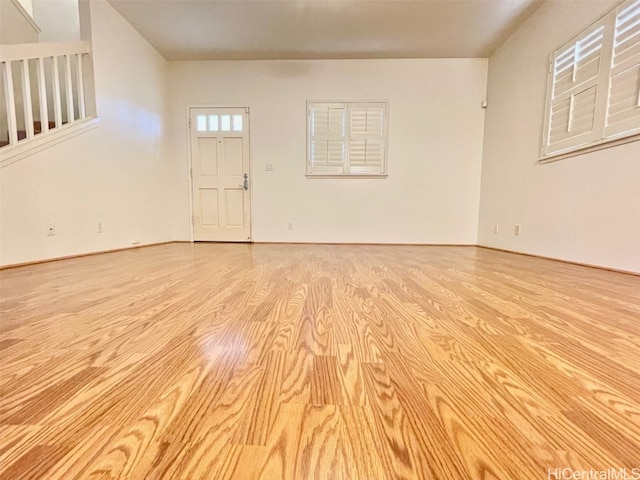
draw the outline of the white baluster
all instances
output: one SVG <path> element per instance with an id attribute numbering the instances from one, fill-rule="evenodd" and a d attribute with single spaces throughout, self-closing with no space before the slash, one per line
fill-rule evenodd
<path id="1" fill-rule="evenodd" d="M 70 125 L 74 120 L 74 113 L 73 90 L 72 80 L 71 65 L 71 55 L 64 55 L 65 61 L 65 81 L 66 93 L 67 115 L 67 121 Z"/>
<path id="2" fill-rule="evenodd" d="M 31 91 L 30 74 L 29 70 L 28 59 L 22 59 L 22 85 L 24 105 L 24 113 L 26 136 L 27 140 L 33 138 L 34 134 L 34 125 Z"/>
<path id="3" fill-rule="evenodd" d="M 58 129 L 62 124 L 61 99 L 59 69 L 58 60 L 58 56 L 53 56 L 53 97 L 54 113 L 55 125 Z"/>
<path id="4" fill-rule="evenodd" d="M 86 111 L 84 93 L 84 85 L 83 62 L 83 55 L 80 53 L 76 55 L 77 61 L 77 93 L 78 99 L 79 119 L 82 119 L 86 117 Z"/>
<path id="5" fill-rule="evenodd" d="M 49 130 L 48 109 L 47 98 L 46 83 L 44 63 L 44 59 L 40 57 L 36 61 L 37 78 L 39 97 L 40 116 L 41 128 L 41 133 L 45 133 Z"/>

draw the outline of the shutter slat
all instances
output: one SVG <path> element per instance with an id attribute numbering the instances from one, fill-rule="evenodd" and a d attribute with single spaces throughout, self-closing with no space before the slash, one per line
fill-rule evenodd
<path id="1" fill-rule="evenodd" d="M 344 141 L 339 141 L 314 140 L 311 147 L 312 153 L 312 165 L 342 165 L 344 158 Z"/>
<path id="2" fill-rule="evenodd" d="M 572 63 L 575 55 L 575 45 L 572 45 L 564 51 L 560 53 L 556 56 L 556 62 L 563 62 L 565 61 L 569 63 Z"/>
<path id="3" fill-rule="evenodd" d="M 626 49 L 621 49 L 615 54 L 613 63 L 614 67 L 617 67 L 623 64 L 623 63 L 631 61 L 633 65 L 633 63 L 637 62 L 640 57 L 640 32 L 637 39 L 635 37 L 635 44 L 626 45 Z"/>
<path id="4" fill-rule="evenodd" d="M 577 84 L 593 79 L 597 76 L 599 72 L 600 62 L 600 55 L 598 54 L 597 56 L 592 58 L 589 62 L 582 64 L 578 67 L 576 77 L 576 84 Z"/>
<path id="5" fill-rule="evenodd" d="M 633 17 L 640 14 L 640 3 L 634 2 L 625 7 L 620 8 L 618 13 L 617 18 L 621 24 L 627 23 Z"/>
<path id="6" fill-rule="evenodd" d="M 619 49 L 624 51 L 625 46 L 631 43 L 635 43 L 636 39 L 634 37 L 639 34 L 640 30 L 638 27 L 640 24 L 640 19 L 637 24 L 628 29 L 624 31 L 616 31 L 616 40 L 615 47 L 616 51 Z"/>
<path id="7" fill-rule="evenodd" d="M 550 130 L 550 144 L 552 145 L 560 139 L 565 137 L 566 133 L 568 132 L 570 104 L 570 98 L 567 98 L 556 105 L 552 107 L 551 113 Z"/>
<path id="8" fill-rule="evenodd" d="M 632 121 L 636 118 L 637 128 L 640 128 L 640 106 L 638 106 L 638 101 L 640 94 L 640 66 L 636 66 L 621 73 L 611 78 L 611 87 L 607 120 L 607 127 L 615 126 L 617 123 Z M 633 128 L 632 124 L 629 128 Z"/>
<path id="9" fill-rule="evenodd" d="M 350 164 L 354 166 L 362 166 L 381 167 L 383 160 L 383 143 L 379 140 L 352 140 L 350 143 Z"/>
<path id="10" fill-rule="evenodd" d="M 345 141 L 327 141 L 328 158 L 327 162 L 331 164 L 341 165 L 344 161 L 345 155 Z"/>
<path id="11" fill-rule="evenodd" d="M 568 140 L 592 132 L 594 124 L 597 87 L 593 86 L 573 96 L 573 107 L 571 108 L 571 98 L 567 98 L 552 108 L 550 136 L 549 144 L 552 145 L 558 142 Z"/>
<path id="12" fill-rule="evenodd" d="M 621 10 L 617 17 L 616 30 L 622 34 L 626 32 L 635 28 L 640 22 L 640 6 L 637 4 L 633 4 L 628 7 Z"/>
<path id="13" fill-rule="evenodd" d="M 640 88 L 640 68 L 632 68 L 612 78 L 609 108 L 610 113 L 617 113 L 623 108 L 637 107 L 638 92 Z"/>
<path id="14" fill-rule="evenodd" d="M 587 33 L 576 41 L 570 48 L 563 52 L 562 56 L 556 57 L 554 72 L 553 89 L 553 97 L 554 99 L 562 96 L 575 89 L 582 89 L 587 83 L 596 81 L 600 71 L 600 68 L 604 35 L 604 25 L 596 25 Z M 573 55 L 568 55 L 570 51 Z"/>
<path id="15" fill-rule="evenodd" d="M 358 137 L 363 136 L 370 137 L 381 137 L 383 133 L 384 123 L 384 110 L 381 108 L 352 108 L 350 119 L 351 137 Z"/>
<path id="16" fill-rule="evenodd" d="M 640 1 L 636 1 L 626 7 L 621 8 L 616 18 L 616 22 L 614 42 L 614 52 L 612 64 L 615 70 L 614 75 L 640 62 Z"/>
<path id="17" fill-rule="evenodd" d="M 556 74 L 556 76 L 560 73 L 567 71 L 570 73 L 574 62 L 575 52 L 573 47 L 570 52 L 571 54 L 570 56 L 562 57 L 563 58 L 557 57 L 555 63 L 554 67 Z"/>
<path id="18" fill-rule="evenodd" d="M 329 108 L 328 113 L 328 123 L 327 128 L 328 132 L 338 134 L 343 137 L 345 133 L 345 108 Z"/>
<path id="19" fill-rule="evenodd" d="M 313 137 L 338 138 L 344 137 L 346 124 L 346 107 L 339 105 L 335 106 L 313 106 L 311 110 L 311 134 Z"/>
<path id="20" fill-rule="evenodd" d="M 568 70 L 567 73 L 558 78 L 557 79 L 554 85 L 554 98 L 556 98 L 567 92 L 571 88 L 573 81 L 572 70 Z"/>

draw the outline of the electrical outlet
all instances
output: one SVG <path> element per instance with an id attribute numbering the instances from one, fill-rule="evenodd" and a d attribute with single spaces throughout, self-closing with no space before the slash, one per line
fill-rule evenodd
<path id="1" fill-rule="evenodd" d="M 288 225 L 288 230 L 294 230 L 294 226 L 293 222 L 289 222 Z"/>
<path id="2" fill-rule="evenodd" d="M 521 232 L 521 226 L 518 224 L 517 223 L 514 227 L 514 235 L 519 236 Z"/>
<path id="3" fill-rule="evenodd" d="M 97 225 L 97 233 L 103 233 L 103 226 L 102 222 L 98 222 Z"/>
<path id="4" fill-rule="evenodd" d="M 494 229 L 494 234 L 499 234 L 499 224 L 495 224 Z"/>
<path id="5" fill-rule="evenodd" d="M 266 164 L 266 171 L 273 171 L 273 165 L 271 164 Z"/>
<path id="6" fill-rule="evenodd" d="M 56 234 L 55 227 L 55 223 L 49 223 L 47 227 L 47 236 L 55 236 Z"/>

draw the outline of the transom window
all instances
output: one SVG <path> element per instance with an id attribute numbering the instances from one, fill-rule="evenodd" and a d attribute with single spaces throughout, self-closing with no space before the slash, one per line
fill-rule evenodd
<path id="1" fill-rule="evenodd" d="M 626 0 L 553 53 L 550 65 L 545 126 L 543 142 L 543 157 L 551 157 L 622 139 L 640 139 L 640 0 Z"/>
<path id="2" fill-rule="evenodd" d="M 355 101 L 349 102 L 323 102 L 308 102 L 308 133 L 307 176 L 332 176 L 336 175 L 357 176 L 385 176 L 387 171 L 386 159 L 387 123 L 388 104 L 384 101 L 368 102 Z"/>
<path id="3" fill-rule="evenodd" d="M 238 114 L 232 115 L 225 114 L 219 115 L 208 115 L 200 114 L 196 116 L 196 129 L 200 132 L 216 132 L 220 131 L 225 132 L 233 131 L 240 132 L 243 130 L 243 116 Z"/>

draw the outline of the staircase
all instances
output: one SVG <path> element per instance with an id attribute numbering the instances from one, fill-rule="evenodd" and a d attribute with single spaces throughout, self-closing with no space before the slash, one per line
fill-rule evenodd
<path id="1" fill-rule="evenodd" d="M 93 79 L 89 44 L 85 42 L 72 42 L 70 43 L 41 43 L 6 45 L 0 45 L 0 87 L 2 91 L 0 97 L 0 162 L 17 152 L 23 152 L 33 145 L 47 138 L 59 137 L 64 132 L 72 131 L 73 127 L 82 125 L 95 118 L 95 99 L 93 95 Z"/>

